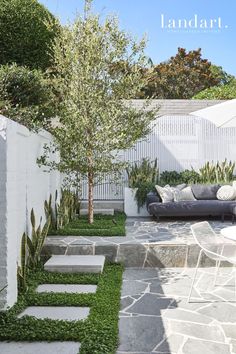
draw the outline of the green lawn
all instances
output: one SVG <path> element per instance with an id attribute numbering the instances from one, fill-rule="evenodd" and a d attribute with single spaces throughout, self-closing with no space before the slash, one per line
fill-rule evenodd
<path id="1" fill-rule="evenodd" d="M 80 354 L 115 354 L 118 343 L 118 316 L 120 305 L 120 295 L 123 269 L 121 265 L 113 264 L 106 264 L 102 275 L 90 274 L 92 275 L 64 274 L 50 273 L 43 271 L 38 271 L 30 276 L 29 288 L 26 294 L 20 295 L 17 304 L 10 310 L 4 313 L 0 313 L 0 340 L 31 341 L 77 341 L 81 343 Z M 91 309 L 88 319 L 81 321 L 77 321 L 71 322 L 45 319 L 41 320 L 27 316 L 20 319 L 16 317 L 26 306 L 35 306 L 34 305 L 45 306 L 49 305 L 58 306 L 87 306 Z M 35 291 L 36 285 L 44 283 L 77 284 L 96 284 L 98 285 L 96 294 L 61 294 L 43 293 L 37 294 Z"/>
<path id="2" fill-rule="evenodd" d="M 48 235 L 62 235 L 85 236 L 125 236 L 125 225 L 126 215 L 121 212 L 117 212 L 113 215 L 94 215 L 94 224 L 88 224 L 88 216 L 82 216 L 66 225 L 65 227 L 59 230 L 51 230 Z"/>

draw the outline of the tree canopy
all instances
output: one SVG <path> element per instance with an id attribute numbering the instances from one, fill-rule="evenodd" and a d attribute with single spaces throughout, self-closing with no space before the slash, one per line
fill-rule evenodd
<path id="1" fill-rule="evenodd" d="M 111 16 L 102 21 L 99 16 L 92 13 L 90 7 L 90 1 L 86 1 L 86 9 L 85 16 L 78 17 L 72 25 L 64 26 L 56 38 L 54 47 L 55 73 L 53 83 L 59 97 L 58 108 L 59 125 L 50 128 L 55 138 L 55 143 L 53 147 L 47 146 L 41 162 L 68 173 L 80 173 L 88 179 L 88 196 L 89 222 L 93 223 L 93 188 L 100 175 L 111 173 L 117 173 L 125 166 L 119 154 L 120 150 L 132 147 L 137 140 L 144 137 L 150 130 L 150 123 L 155 117 L 156 112 L 148 109 L 148 103 L 138 110 L 130 105 L 127 100 L 134 97 L 146 83 L 140 68 L 146 65 L 147 60 L 144 54 L 145 40 L 137 42 L 124 32 L 120 30 L 117 19 Z M 47 158 L 47 154 L 55 150 L 60 150 L 61 158 L 60 162 L 50 164 Z M 115 69 L 118 63 L 125 63 L 119 70 Z"/>
<path id="2" fill-rule="evenodd" d="M 214 100 L 212 99 L 220 100 L 235 99 L 236 97 L 236 80 L 234 80 L 227 84 L 228 85 L 215 86 L 208 89 L 204 90 L 193 97 L 195 99 L 205 99 Z"/>
<path id="3" fill-rule="evenodd" d="M 153 66 L 149 69 L 144 69 L 144 74 L 147 78 L 148 82 L 147 86 L 142 90 L 138 97 L 142 98 L 149 97 L 163 99 L 188 99 L 193 97 L 197 93 L 205 89 L 220 84 L 220 79 L 211 71 L 211 63 L 207 59 L 203 59 L 202 56 L 201 49 L 193 50 L 188 52 L 183 48 L 178 48 L 178 53 L 167 61 Z"/>
<path id="4" fill-rule="evenodd" d="M 51 65 L 52 46 L 52 42 L 57 32 L 59 26 L 53 15 L 42 5 L 35 0 L 0 0 L 0 64 L 4 64 L 17 63 L 18 65 L 27 66 L 31 68 L 40 68 L 44 70 Z M 47 26 L 49 22 L 51 26 Z"/>

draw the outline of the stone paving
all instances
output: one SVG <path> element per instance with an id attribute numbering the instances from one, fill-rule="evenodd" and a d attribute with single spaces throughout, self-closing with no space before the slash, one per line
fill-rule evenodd
<path id="1" fill-rule="evenodd" d="M 190 225 L 200 220 L 188 221 L 190 220 L 163 220 L 159 222 L 151 218 L 128 218 L 126 222 L 126 227 L 127 237 L 96 237 L 68 236 L 52 236 L 47 238 L 44 249 L 44 254 L 67 255 L 79 255 L 83 254 L 92 255 L 105 255 L 109 261 L 122 263 L 127 267 L 139 267 L 143 268 L 150 267 L 195 267 L 197 260 L 199 249 L 194 240 L 191 234 Z M 230 220 L 223 223 L 219 220 L 213 220 L 209 222 L 218 234 L 222 228 L 233 225 Z M 208 259 L 203 257 L 201 266 L 211 266 L 212 264 Z"/>
<path id="2" fill-rule="evenodd" d="M 234 287 L 234 279 L 235 273 L 233 268 L 225 267 L 220 269 L 215 288 L 213 285 L 215 268 L 199 268 L 196 283 L 190 303 L 186 302 L 194 270 L 190 268 L 150 269 L 138 269 L 130 268 L 125 270 L 123 277 L 123 282 L 119 328 L 120 334 L 120 344 L 117 354 L 202 354 L 236 354 L 236 301 Z"/>

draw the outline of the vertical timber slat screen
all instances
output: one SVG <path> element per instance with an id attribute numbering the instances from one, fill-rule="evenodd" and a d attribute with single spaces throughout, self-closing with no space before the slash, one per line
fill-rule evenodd
<path id="1" fill-rule="evenodd" d="M 236 161 L 236 128 L 218 128 L 208 121 L 190 116 L 165 116 L 157 119 L 154 124 L 152 131 L 146 139 L 137 142 L 133 148 L 123 152 L 123 157 L 125 161 L 134 162 L 138 162 L 143 158 L 148 158 L 151 160 L 158 159 L 160 172 L 167 170 L 174 170 L 179 171 L 193 168 L 197 170 L 207 161 L 222 161 L 226 158 L 229 160 Z M 122 200 L 124 187 L 127 183 L 125 173 L 123 173 L 120 183 L 111 183 L 112 179 L 111 176 L 104 178 L 99 185 L 95 187 L 94 196 L 96 200 Z M 87 200 L 87 187 L 86 182 L 83 182 L 83 187 L 82 198 Z"/>

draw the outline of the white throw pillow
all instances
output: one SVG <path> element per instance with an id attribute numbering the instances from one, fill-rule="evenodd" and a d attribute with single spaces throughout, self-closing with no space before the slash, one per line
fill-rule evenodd
<path id="1" fill-rule="evenodd" d="M 236 192 L 235 188 L 229 185 L 225 185 L 225 186 L 220 187 L 218 191 L 217 192 L 217 199 L 220 200 L 226 201 L 229 200 L 235 200 L 236 196 Z"/>
<path id="2" fill-rule="evenodd" d="M 175 202 L 186 201 L 194 201 L 196 200 L 193 194 L 192 190 L 190 186 L 187 187 L 181 190 L 177 190 L 177 188 L 174 192 L 174 200 Z"/>
<path id="3" fill-rule="evenodd" d="M 168 185 L 167 185 L 163 187 L 156 185 L 155 187 L 162 200 L 163 203 L 173 202 L 174 199 L 173 188 Z"/>

